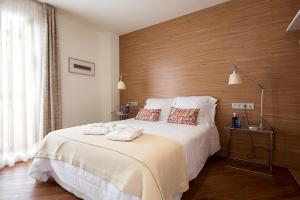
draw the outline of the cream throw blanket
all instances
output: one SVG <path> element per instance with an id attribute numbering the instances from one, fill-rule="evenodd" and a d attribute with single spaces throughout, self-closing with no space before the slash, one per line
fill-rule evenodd
<path id="1" fill-rule="evenodd" d="M 34 157 L 39 158 L 45 158 L 58 160 L 67 162 L 91 173 L 96 176 L 98 176 L 114 185 L 122 191 L 139 197 L 143 200 L 173 200 L 176 193 L 183 192 L 188 190 L 188 184 L 186 160 L 182 145 L 173 140 L 158 136 L 148 134 L 144 134 L 132 142 L 128 142 L 112 141 L 104 139 L 104 136 L 98 135 L 84 135 L 84 129 L 75 126 L 74 128 L 64 129 L 52 132 L 44 140 Z"/>

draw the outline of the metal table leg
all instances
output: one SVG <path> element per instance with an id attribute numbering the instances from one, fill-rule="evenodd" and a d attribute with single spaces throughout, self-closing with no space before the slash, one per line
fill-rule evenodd
<path id="1" fill-rule="evenodd" d="M 229 128 L 227 131 L 227 160 L 230 160 L 231 154 L 231 131 Z"/>
<path id="2" fill-rule="evenodd" d="M 273 170 L 272 167 L 273 152 L 274 135 L 274 133 L 270 133 L 270 140 L 269 155 L 269 171 L 271 175 Z"/>

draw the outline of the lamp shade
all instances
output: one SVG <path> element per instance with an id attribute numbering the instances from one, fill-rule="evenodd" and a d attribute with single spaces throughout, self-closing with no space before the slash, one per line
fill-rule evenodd
<path id="1" fill-rule="evenodd" d="M 231 75 L 230 73 L 229 82 L 228 80 L 228 85 L 242 84 L 242 80 L 240 76 L 236 71 L 235 68 L 232 73 Z"/>
<path id="2" fill-rule="evenodd" d="M 117 89 L 120 90 L 125 90 L 126 88 L 126 87 L 125 83 L 121 80 L 118 82 Z"/>

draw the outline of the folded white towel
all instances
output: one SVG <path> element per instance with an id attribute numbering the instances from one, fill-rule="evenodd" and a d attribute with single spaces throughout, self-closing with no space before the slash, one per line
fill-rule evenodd
<path id="1" fill-rule="evenodd" d="M 112 123 L 100 123 L 96 124 L 91 124 L 84 126 L 83 133 L 85 135 L 104 135 L 114 130 L 114 128 L 116 125 Z"/>
<path id="2" fill-rule="evenodd" d="M 142 135 L 143 131 L 143 129 L 138 127 L 132 126 L 124 125 L 120 124 L 122 125 L 117 125 L 112 132 L 109 133 L 104 136 L 107 139 L 117 141 L 131 141 L 135 139 L 141 135 Z"/>

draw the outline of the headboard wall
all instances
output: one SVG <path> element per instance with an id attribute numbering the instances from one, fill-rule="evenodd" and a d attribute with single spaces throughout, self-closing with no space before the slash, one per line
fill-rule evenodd
<path id="1" fill-rule="evenodd" d="M 120 69 L 123 74 L 123 78 L 126 83 L 127 90 L 121 92 L 120 102 L 137 101 L 142 105 L 148 97 L 166 97 L 200 95 L 209 95 L 219 98 L 216 120 L 221 140 L 222 149 L 219 154 L 224 155 L 226 136 L 223 127 L 231 122 L 231 114 L 237 110 L 231 110 L 231 103 L 238 102 L 253 102 L 256 106 L 255 111 L 249 111 L 249 117 L 252 122 L 258 121 L 260 90 L 251 82 L 244 78 L 244 84 L 228 87 L 227 82 L 234 62 L 241 69 L 260 83 L 265 85 L 265 118 L 276 130 L 276 149 L 274 153 L 274 164 L 300 170 L 300 47 L 299 43 L 300 37 L 300 31 L 286 32 L 286 28 L 300 7 L 300 0 L 234 0 L 223 4 L 187 15 L 137 31 L 120 36 Z M 242 135 L 234 138 L 232 149 L 236 156 L 244 157 L 250 149 L 249 135 Z M 267 154 L 267 138 L 263 136 L 255 137 L 256 151 L 258 159 L 263 159 Z"/>

